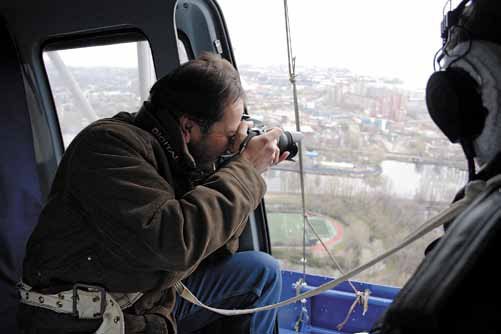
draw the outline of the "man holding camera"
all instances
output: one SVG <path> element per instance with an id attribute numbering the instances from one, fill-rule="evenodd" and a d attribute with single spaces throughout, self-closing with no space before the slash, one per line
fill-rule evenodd
<path id="1" fill-rule="evenodd" d="M 283 130 L 276 128 L 255 137 L 242 146 L 250 123 L 241 120 L 244 109 L 244 94 L 237 71 L 225 60 L 216 55 L 207 54 L 180 66 L 153 86 L 150 92 L 150 98 L 136 114 L 120 113 L 112 118 L 98 121 L 83 130 L 68 147 L 59 166 L 47 203 L 29 240 L 24 264 L 19 323 L 26 333 L 93 333 L 99 330 L 125 328 L 125 333 L 176 333 L 186 333 L 217 330 L 226 333 L 272 333 L 276 310 L 235 317 L 223 317 L 176 298 L 173 285 L 180 280 L 202 301 L 214 307 L 227 308 L 250 308 L 278 302 L 281 290 L 281 277 L 277 262 L 269 255 L 253 251 L 236 253 L 239 237 L 245 226 L 248 214 L 258 206 L 265 192 L 265 185 L 261 173 L 287 158 L 288 152 L 281 153 L 276 143 Z M 233 158 L 218 170 L 214 162 L 224 153 L 233 153 Z M 85 309 L 100 308 L 87 316 Z M 112 310 L 118 303 L 121 308 Z"/>

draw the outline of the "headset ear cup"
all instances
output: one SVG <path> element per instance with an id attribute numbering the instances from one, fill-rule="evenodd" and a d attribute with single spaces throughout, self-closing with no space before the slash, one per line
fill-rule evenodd
<path id="1" fill-rule="evenodd" d="M 455 68 L 433 73 L 428 81 L 426 89 L 426 102 L 429 114 L 435 123 L 447 137 L 451 142 L 456 143 L 462 140 L 471 140 L 477 137 L 481 132 L 483 128 L 487 114 L 487 110 L 483 107 L 478 85 L 472 77 L 465 71 L 460 69 Z"/>
<path id="2" fill-rule="evenodd" d="M 458 115 L 459 103 L 456 91 L 451 83 L 447 71 L 441 71 L 432 74 L 428 81 L 426 89 L 426 102 L 428 111 L 433 121 L 447 137 L 451 142 L 456 143 L 460 136 L 460 132 L 459 128 L 461 127 Z"/>

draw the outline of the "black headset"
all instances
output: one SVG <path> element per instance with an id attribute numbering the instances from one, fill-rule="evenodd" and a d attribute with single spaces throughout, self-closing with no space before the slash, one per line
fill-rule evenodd
<path id="1" fill-rule="evenodd" d="M 487 115 L 487 110 L 482 103 L 480 88 L 476 81 L 465 70 L 450 67 L 452 64 L 465 56 L 471 48 L 471 43 L 470 48 L 447 65 L 445 69 L 434 72 L 429 79 L 426 88 L 426 101 L 428 112 L 435 123 L 452 143 L 460 143 L 468 161 L 469 177 L 470 181 L 475 178 L 475 168 L 474 159 L 476 155 L 473 146 L 473 140 L 481 134 Z M 466 27 L 460 27 L 459 23 L 466 5 L 471 0 L 463 0 L 456 8 L 445 15 L 441 26 L 441 34 L 443 41 L 443 45 L 441 49 L 442 55 L 447 53 L 446 48 L 453 28 L 458 27 L 466 31 Z"/>

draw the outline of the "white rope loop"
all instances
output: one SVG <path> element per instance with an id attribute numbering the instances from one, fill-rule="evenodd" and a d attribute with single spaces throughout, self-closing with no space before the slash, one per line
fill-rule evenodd
<path id="1" fill-rule="evenodd" d="M 481 181 L 472 181 L 466 185 L 465 194 L 464 198 L 455 202 L 436 216 L 425 222 L 399 244 L 380 255 L 354 269 L 349 272 L 314 289 L 300 294 L 284 301 L 278 303 L 256 308 L 236 310 L 221 309 L 208 306 L 199 301 L 183 283 L 179 281 L 175 285 L 176 290 L 181 297 L 192 303 L 219 314 L 228 316 L 249 314 L 285 306 L 292 304 L 303 299 L 309 298 L 331 289 L 360 273 L 399 251 L 441 225 L 454 220 L 476 198 L 490 185 L 497 185 L 501 183 L 501 176 L 497 176 L 487 182 Z M 368 296 L 366 301 L 364 301 L 364 310 L 368 306 Z"/>

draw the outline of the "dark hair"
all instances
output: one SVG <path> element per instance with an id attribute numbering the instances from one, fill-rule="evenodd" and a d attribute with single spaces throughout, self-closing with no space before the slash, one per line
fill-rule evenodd
<path id="1" fill-rule="evenodd" d="M 471 40 L 480 40 L 489 41 L 501 45 L 501 0 L 473 0 L 469 6 L 465 7 L 459 21 L 458 28 L 453 31 L 447 49 L 451 50 L 459 43 Z"/>
<path id="2" fill-rule="evenodd" d="M 196 59 L 186 62 L 167 75 L 157 81 L 150 90 L 150 101 L 154 112 L 169 112 L 178 120 L 180 116 L 185 115 L 197 122 L 206 133 L 213 123 L 219 121 L 223 116 L 225 107 L 234 103 L 240 98 L 245 98 L 238 73 L 228 61 L 215 54 L 209 53 L 204 53 Z"/>

